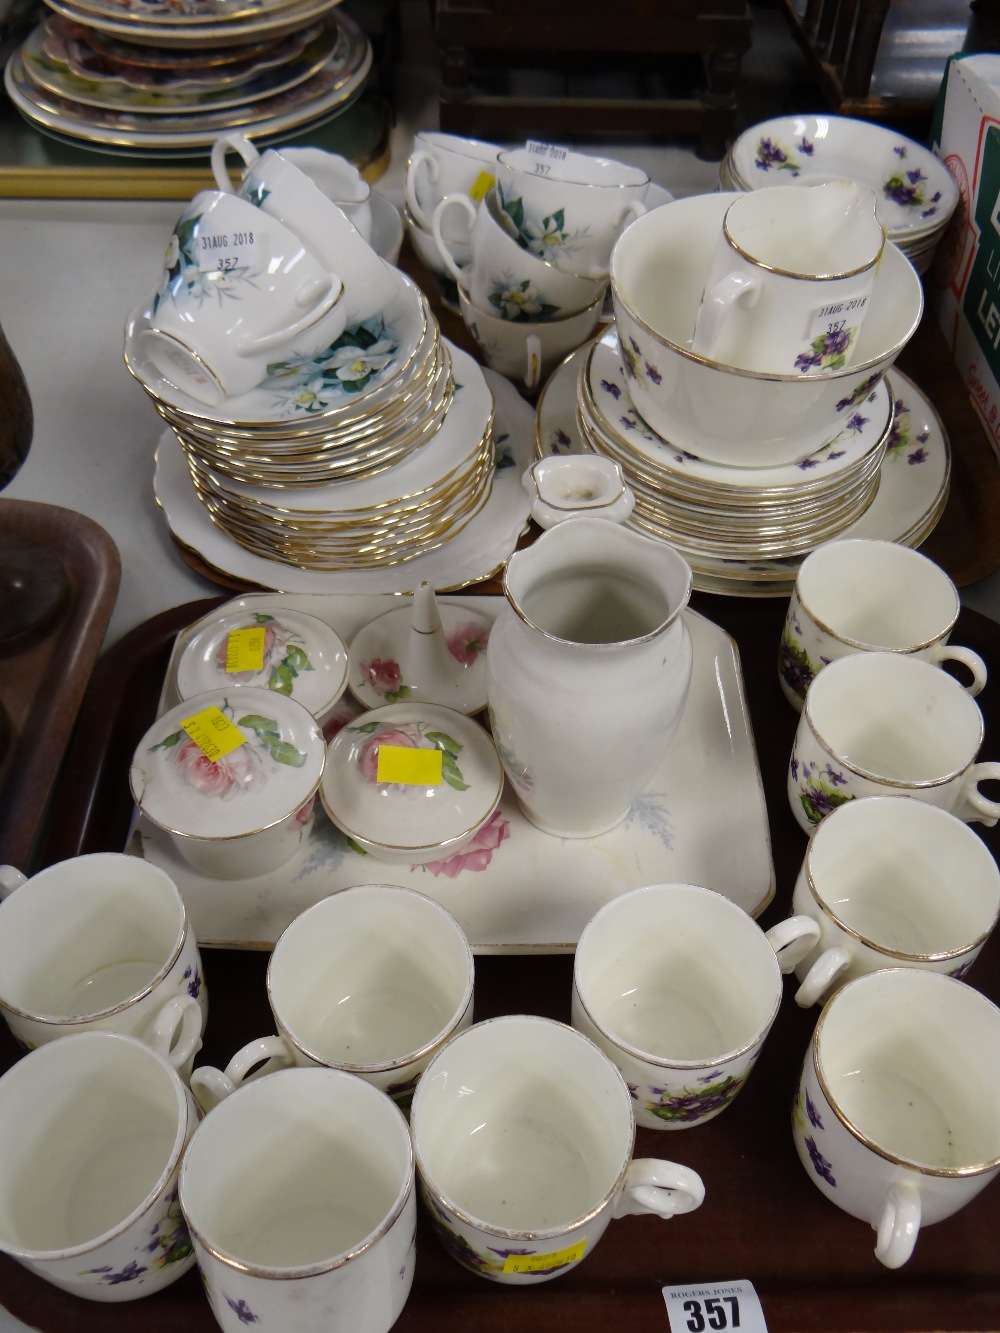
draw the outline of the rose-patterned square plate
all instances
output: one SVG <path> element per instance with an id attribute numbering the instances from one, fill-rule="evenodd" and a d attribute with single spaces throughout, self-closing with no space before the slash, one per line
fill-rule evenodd
<path id="1" fill-rule="evenodd" d="M 423 865 L 390 864 L 357 850 L 318 811 L 312 833 L 293 860 L 278 871 L 252 880 L 229 881 L 201 876 L 176 853 L 168 836 L 139 817 L 128 849 L 158 865 L 174 878 L 187 904 L 200 945 L 270 949 L 288 923 L 303 910 L 337 889 L 373 881 L 410 885 L 436 899 L 458 919 L 477 954 L 572 951 L 587 920 L 609 899 L 633 887 L 664 881 L 694 882 L 717 890 L 756 916 L 774 896 L 774 874 L 765 804 L 736 646 L 730 637 L 710 621 L 690 610 L 684 612 L 694 647 L 694 671 L 684 717 L 662 767 L 623 824 L 595 839 L 562 839 L 540 832 L 523 817 L 510 790 L 505 790 L 499 809 L 470 845 L 449 857 Z M 268 594 L 268 608 L 279 602 L 327 621 L 347 643 L 367 623 L 403 602 L 397 595 Z M 493 619 L 504 603 L 500 596 L 453 596 L 446 600 Z M 162 709 L 176 704 L 175 668 L 191 631 L 179 635 L 166 676 Z M 345 700 L 340 724 L 363 710 Z M 238 605 L 252 605 L 254 596 L 245 596 Z"/>

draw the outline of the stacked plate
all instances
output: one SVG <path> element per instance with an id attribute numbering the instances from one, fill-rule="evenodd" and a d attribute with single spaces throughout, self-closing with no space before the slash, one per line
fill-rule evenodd
<path id="1" fill-rule="evenodd" d="M 488 503 L 494 474 L 493 397 L 473 359 L 444 342 L 424 297 L 406 277 L 394 270 L 398 298 L 381 315 L 352 326 L 317 356 L 272 364 L 269 376 L 250 392 L 225 399 L 217 408 L 198 403 L 163 377 L 143 354 L 140 339 L 152 316 L 151 305 L 141 305 L 127 321 L 125 362 L 171 428 L 199 499 L 215 525 L 245 550 L 268 560 L 310 570 L 370 569 L 414 559 L 450 541 Z"/>
<path id="2" fill-rule="evenodd" d="M 802 115 L 775 118 L 753 126 L 737 138 L 719 169 L 722 190 L 752 190 L 799 181 L 805 185 L 837 178 L 850 179 L 875 191 L 877 210 L 889 240 L 897 244 L 921 274 L 928 268 L 938 243 L 959 201 L 958 186 L 943 162 L 916 141 L 871 122 L 838 116 Z"/>
<path id="3" fill-rule="evenodd" d="M 736 595 L 786 595 L 791 589 L 799 563 L 819 543 L 843 536 L 874 536 L 916 546 L 932 531 L 947 501 L 950 466 L 949 447 L 939 420 L 913 384 L 896 370 L 855 408 L 839 435 L 801 462 L 772 468 L 727 467 L 701 460 L 654 433 L 632 405 L 613 327 L 568 358 L 545 386 L 536 414 L 536 455 L 590 451 L 617 461 L 636 501 L 629 525 L 677 547 L 689 560 L 699 589 Z"/>
<path id="4" fill-rule="evenodd" d="M 371 43 L 353 20 L 333 8 L 337 0 L 265 0 L 229 8 L 204 0 L 141 0 L 51 0 L 56 13 L 38 25 L 8 61 L 4 79 L 11 99 L 28 121 L 54 137 L 107 150 L 178 155 L 205 150 L 225 131 L 252 125 L 257 140 L 320 123 L 347 108 L 363 90 L 372 64 Z"/>

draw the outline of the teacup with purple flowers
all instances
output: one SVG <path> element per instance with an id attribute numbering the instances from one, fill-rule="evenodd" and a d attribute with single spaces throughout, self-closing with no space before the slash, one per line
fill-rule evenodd
<path id="1" fill-rule="evenodd" d="M 875 192 L 845 180 L 833 180 L 811 187 L 783 186 L 741 195 L 728 207 L 697 317 L 692 346 L 694 353 L 729 366 L 760 372 L 809 375 L 839 371 L 849 364 L 869 302 L 885 241 L 884 228 L 877 218 Z"/>

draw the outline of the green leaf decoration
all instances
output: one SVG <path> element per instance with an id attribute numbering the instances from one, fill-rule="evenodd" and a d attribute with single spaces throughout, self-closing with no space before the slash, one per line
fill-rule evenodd
<path id="1" fill-rule="evenodd" d="M 265 744 L 269 752 L 276 761 L 285 765 L 297 768 L 303 767 L 306 761 L 306 755 L 288 742 L 267 740 Z"/>
<path id="2" fill-rule="evenodd" d="M 348 732 L 357 732 L 367 734 L 371 734 L 375 732 L 381 724 L 377 721 L 369 721 L 369 722 L 345 728 Z"/>
<path id="3" fill-rule="evenodd" d="M 547 319 L 552 317 L 559 313 L 560 307 L 554 304 L 542 303 L 539 314 L 534 317 L 536 319 Z"/>
<path id="4" fill-rule="evenodd" d="M 363 856 L 367 856 L 368 854 L 367 850 L 354 841 L 351 837 L 347 836 L 346 841 L 349 849 Z"/>
<path id="5" fill-rule="evenodd" d="M 183 732 L 179 730 L 166 737 L 156 744 L 150 747 L 149 752 L 151 753 L 162 748 L 170 748 L 176 745 L 181 739 Z"/>
<path id="6" fill-rule="evenodd" d="M 271 691 L 290 697 L 293 692 L 293 683 L 294 675 L 283 662 L 273 669 L 269 678 L 268 687 Z"/>
<path id="7" fill-rule="evenodd" d="M 275 619 L 272 615 L 258 612 L 253 614 L 253 619 L 256 624 L 261 625 L 270 623 Z"/>
<path id="8" fill-rule="evenodd" d="M 520 233 L 524 227 L 524 206 L 522 197 L 518 197 L 513 199 L 502 201 L 503 212 L 505 211 Z"/>
<path id="9" fill-rule="evenodd" d="M 469 784 L 465 783 L 460 770 L 451 755 L 444 753 L 442 759 L 442 775 L 444 782 L 455 790 L 468 790 Z"/>
<path id="10" fill-rule="evenodd" d="M 464 746 L 448 734 L 441 731 L 429 731 L 425 733 L 425 738 L 431 741 L 437 748 L 441 749 L 455 759 Z"/>
<path id="11" fill-rule="evenodd" d="M 248 728 L 261 738 L 272 737 L 280 740 L 280 733 L 276 720 L 255 714 L 248 714 L 238 719 L 237 725 Z"/>
<path id="12" fill-rule="evenodd" d="M 296 674 L 300 672 L 314 670 L 307 654 L 298 644 L 288 644 L 285 661 Z"/>

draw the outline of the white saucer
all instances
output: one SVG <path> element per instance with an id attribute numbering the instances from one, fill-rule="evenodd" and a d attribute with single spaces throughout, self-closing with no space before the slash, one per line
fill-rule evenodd
<path id="1" fill-rule="evenodd" d="M 513 550 L 529 519 L 530 501 L 521 484 L 521 474 L 531 462 L 533 411 L 507 380 L 488 370 L 482 371 L 497 403 L 494 429 L 497 448 L 497 468 L 489 501 L 458 535 L 435 551 L 397 565 L 368 570 L 328 572 L 296 568 L 249 553 L 216 527 L 198 499 L 180 445 L 170 429 L 161 436 L 156 454 L 154 492 L 175 540 L 198 556 L 207 566 L 235 582 L 287 592 L 346 593 L 409 593 L 424 579 L 438 591 L 455 590 L 495 575 Z"/>
<path id="2" fill-rule="evenodd" d="M 944 426 L 929 400 L 907 375 L 895 368 L 886 376 L 894 399 L 896 415 L 882 466 L 878 491 L 867 511 L 838 535 L 839 539 L 865 536 L 916 547 L 933 531 L 947 500 L 951 469 L 950 448 Z M 694 548 L 678 546 L 694 569 L 694 586 L 701 590 L 739 596 L 787 596 L 794 585 L 796 571 L 804 556 L 785 560 L 750 560 L 716 559 Z M 590 350 L 587 345 L 569 356 L 550 378 L 536 406 L 536 457 L 586 451 L 576 420 L 577 374 Z"/>

